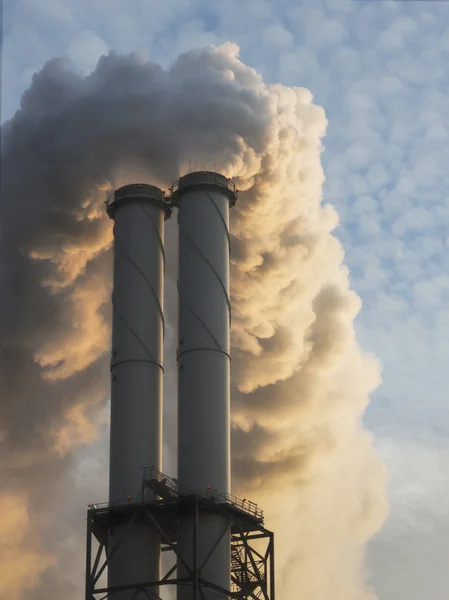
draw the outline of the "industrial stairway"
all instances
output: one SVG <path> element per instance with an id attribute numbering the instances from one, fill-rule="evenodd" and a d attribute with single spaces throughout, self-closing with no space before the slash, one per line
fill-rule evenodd
<path id="1" fill-rule="evenodd" d="M 148 467 L 143 470 L 142 488 L 144 492 L 151 491 L 162 500 L 166 500 L 178 498 L 181 495 L 177 481 L 175 478 L 171 478 L 167 476 L 154 467 Z"/>
<path id="2" fill-rule="evenodd" d="M 244 569 L 241 561 L 239 551 L 237 546 L 233 544 L 231 547 L 231 571 L 233 582 L 238 584 L 241 588 L 242 582 L 247 581 L 247 574 Z"/>
<path id="3" fill-rule="evenodd" d="M 241 552 L 244 550 L 240 544 L 231 544 L 231 568 L 232 590 L 242 595 L 242 598 L 258 598 L 262 592 L 261 584 L 266 584 L 264 573 L 260 572 L 256 575 L 250 568 L 250 561 L 247 560 L 245 552 L 245 557 L 241 557 Z"/>

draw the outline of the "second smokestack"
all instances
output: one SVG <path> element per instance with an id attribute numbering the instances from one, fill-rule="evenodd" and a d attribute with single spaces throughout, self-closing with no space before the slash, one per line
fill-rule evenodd
<path id="1" fill-rule="evenodd" d="M 173 187 L 173 203 L 178 206 L 179 238 L 179 282 L 178 411 L 178 478 L 180 487 L 204 493 L 209 489 L 224 493 L 230 493 L 230 333 L 231 311 L 229 292 L 230 244 L 229 229 L 229 209 L 236 201 L 235 185 L 224 176 L 211 172 L 195 172 L 182 177 Z M 194 515 L 186 514 L 181 523 L 179 538 L 180 550 L 190 567 L 204 563 L 212 553 L 200 577 L 226 589 L 230 589 L 230 533 L 227 519 L 218 513 L 200 513 L 198 531 L 194 532 Z M 191 600 L 192 588 L 178 586 L 178 600 Z M 199 556 L 192 556 L 193 540 L 196 534 L 198 540 Z M 207 598 L 221 598 L 222 594 L 210 589 L 206 591 Z M 185 576 L 185 566 L 178 562 L 178 578 Z"/>

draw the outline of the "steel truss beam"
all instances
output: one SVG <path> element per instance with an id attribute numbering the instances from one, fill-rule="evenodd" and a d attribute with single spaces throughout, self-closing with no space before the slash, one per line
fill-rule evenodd
<path id="1" fill-rule="evenodd" d="M 99 510 L 94 508 L 89 509 L 87 515 L 86 590 L 85 600 L 104 600 L 115 597 L 118 592 L 131 591 L 130 600 L 161 600 L 154 590 L 163 586 L 188 586 L 192 588 L 192 600 L 204 600 L 204 589 L 211 588 L 232 599 L 239 600 L 275 600 L 274 569 L 274 535 L 261 524 L 220 505 L 199 506 L 198 496 L 190 499 L 189 510 L 193 510 L 195 517 L 195 531 L 198 531 L 198 523 L 204 510 L 213 510 L 227 517 L 228 527 L 218 535 L 215 543 L 201 565 L 196 562 L 191 569 L 178 549 L 172 526 L 186 507 L 174 506 L 172 502 L 160 502 L 142 501 L 120 507 L 119 516 L 120 522 L 125 525 L 122 537 L 118 540 L 112 548 L 108 548 L 108 530 L 117 518 L 117 512 L 113 507 Z M 99 580 L 106 570 L 111 558 L 125 538 L 131 524 L 138 520 L 143 520 L 157 531 L 161 539 L 162 551 L 173 553 L 174 565 L 167 569 L 159 581 L 135 582 L 116 587 L 99 587 Z M 231 590 L 223 589 L 202 576 L 204 570 L 223 537 L 229 529 L 231 533 Z M 182 562 L 186 568 L 188 576 L 181 579 L 176 576 L 177 561 Z M 193 556 L 198 556 L 198 540 L 195 534 L 193 541 Z M 92 549 L 95 541 L 98 546 L 96 552 Z"/>

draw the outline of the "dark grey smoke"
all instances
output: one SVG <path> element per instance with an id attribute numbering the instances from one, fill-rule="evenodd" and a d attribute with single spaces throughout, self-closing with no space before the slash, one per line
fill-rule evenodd
<path id="1" fill-rule="evenodd" d="M 266 85 L 257 73 L 239 61 L 236 45 L 192 51 L 179 57 L 168 72 L 136 55 L 103 57 L 92 75 L 80 78 L 60 59 L 51 60 L 33 79 L 17 113 L 3 128 L 3 206 L 0 236 L 0 479 L 0 533 L 7 541 L 0 550 L 0 580 L 9 600 L 49 598 L 64 588 L 66 598 L 79 597 L 68 566 L 75 556 L 82 557 L 83 515 L 90 481 L 73 484 L 78 448 L 91 444 L 105 427 L 104 416 L 109 386 L 108 370 L 112 231 L 103 206 L 106 190 L 136 179 L 166 187 L 179 175 L 193 168 L 215 169 L 235 178 L 242 195 L 232 215 L 233 379 L 234 471 L 239 489 L 244 485 L 265 501 L 278 535 L 280 566 L 292 563 L 304 597 L 314 600 L 366 600 L 363 566 L 364 545 L 385 517 L 383 470 L 359 421 L 372 390 L 379 384 L 378 364 L 363 355 L 355 342 L 353 320 L 361 305 L 349 288 L 341 247 L 331 233 L 337 222 L 333 209 L 322 205 L 321 139 L 327 123 L 307 90 Z M 175 228 L 170 223 L 167 234 L 168 277 L 176 278 Z M 174 325 L 176 304 L 171 280 L 167 280 L 167 316 Z M 173 378 L 168 364 L 169 391 L 167 401 L 170 431 L 173 423 Z M 94 475 L 90 499 L 95 501 L 105 477 Z M 336 494 L 341 500 L 339 521 L 326 499 Z M 283 593 L 295 598 L 300 591 L 285 577 Z M 293 528 L 299 545 L 290 557 L 288 539 Z M 96 462 L 106 467 L 106 451 Z"/>
<path id="2" fill-rule="evenodd" d="M 259 79 L 242 66 L 233 83 L 223 76 L 228 64 L 226 53 L 207 50 L 182 55 L 167 73 L 156 64 L 140 60 L 138 56 L 104 56 L 91 76 L 84 78 L 71 71 L 63 59 L 50 60 L 34 78 L 13 118 L 3 125 L 3 167 L 0 254 L 0 425 L 2 490 L 34 518 L 28 529 L 35 535 L 15 536 L 11 544 L 21 550 L 28 570 L 38 573 L 46 567 L 40 547 L 57 556 L 58 546 L 49 547 L 66 535 L 65 528 L 50 519 L 67 518 L 67 510 L 57 503 L 56 495 L 67 501 L 71 495 L 57 486 L 62 479 L 70 486 L 68 476 L 74 464 L 73 452 L 79 444 L 92 441 L 92 419 L 108 398 L 109 294 L 111 279 L 111 225 L 102 208 L 106 188 L 117 186 L 135 176 L 167 187 L 193 159 L 222 169 L 241 154 L 243 138 L 260 150 L 264 145 L 263 107 L 266 100 L 246 87 L 247 81 Z M 19 570 L 9 583 L 10 593 L 18 598 L 37 582 L 32 573 L 26 578 Z M 73 422 L 73 408 L 86 406 L 84 419 Z M 36 596 L 43 597 L 52 589 L 49 581 Z M 168 247 L 169 258 L 177 253 Z"/>

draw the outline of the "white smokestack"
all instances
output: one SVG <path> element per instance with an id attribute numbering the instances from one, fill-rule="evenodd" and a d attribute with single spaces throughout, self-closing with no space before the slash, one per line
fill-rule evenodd
<path id="1" fill-rule="evenodd" d="M 198 168 L 221 172 L 235 179 L 242 192 L 231 217 L 232 247 L 231 291 L 233 307 L 232 352 L 233 475 L 240 491 L 266 506 L 267 524 L 277 532 L 276 555 L 282 597 L 343 600 L 364 600 L 370 596 L 366 590 L 363 557 L 366 542 L 380 526 L 385 516 L 385 472 L 360 421 L 370 394 L 380 381 L 377 362 L 363 354 L 355 340 L 353 322 L 361 303 L 349 287 L 341 246 L 332 233 L 338 221 L 332 208 L 322 204 L 321 140 L 327 123 L 308 90 L 266 84 L 256 72 L 240 62 L 235 44 L 193 51 L 181 56 L 167 72 L 137 56 L 103 56 L 92 76 L 78 77 L 60 60 L 52 60 L 34 78 L 17 114 L 3 127 L 3 201 L 0 278 L 1 403 L 2 482 L 24 504 L 32 499 L 34 534 L 13 542 L 27 561 L 29 577 L 12 573 L 7 583 L 15 600 L 29 594 L 38 576 L 50 563 L 38 561 L 39 552 L 58 555 L 50 525 L 63 505 L 48 492 L 71 466 L 76 445 L 92 441 L 92 419 L 108 395 L 109 314 L 105 314 L 111 289 L 111 225 L 103 210 L 104 189 L 141 179 L 163 188 L 185 172 Z M 34 597 L 51 597 L 64 578 L 55 567 Z M 173 253 L 174 239 L 166 239 L 167 254 Z"/>
<path id="2" fill-rule="evenodd" d="M 111 407 L 109 501 L 114 504 L 126 501 L 128 496 L 133 503 L 141 499 L 142 473 L 146 467 L 162 468 L 162 419 L 164 318 L 163 307 L 165 255 L 164 246 L 164 220 L 171 212 L 160 189 L 145 184 L 131 184 L 121 188 L 109 196 L 107 203 L 108 214 L 114 221 L 114 284 L 112 297 L 113 321 L 111 368 Z M 136 582 L 160 580 L 160 537 L 143 518 L 134 518 L 132 523 L 118 523 L 111 527 L 108 536 L 109 549 L 117 545 L 117 550 L 108 563 L 108 584 L 111 588 Z M 134 594 L 130 591 L 116 593 L 117 600 L 129 600 Z"/>
<path id="3" fill-rule="evenodd" d="M 230 342 L 231 308 L 229 293 L 230 252 L 229 213 L 236 200 L 235 185 L 220 174 L 202 171 L 188 174 L 177 182 L 172 198 L 178 207 L 179 241 L 179 344 L 177 353 L 178 369 L 178 480 L 182 488 L 206 492 L 208 488 L 228 495 L 231 490 L 230 413 Z M 206 564 L 201 577 L 226 590 L 230 590 L 231 532 L 228 516 L 203 510 L 198 521 L 198 556 L 194 556 L 195 513 L 184 514 L 181 520 L 178 542 L 183 558 L 192 569 L 197 559 L 199 565 Z M 201 593 L 206 600 L 223 599 L 227 597 L 205 586 Z M 189 600 L 195 595 L 191 588 L 178 586 L 178 600 Z M 178 577 L 188 576 L 182 561 L 178 565 Z"/>

